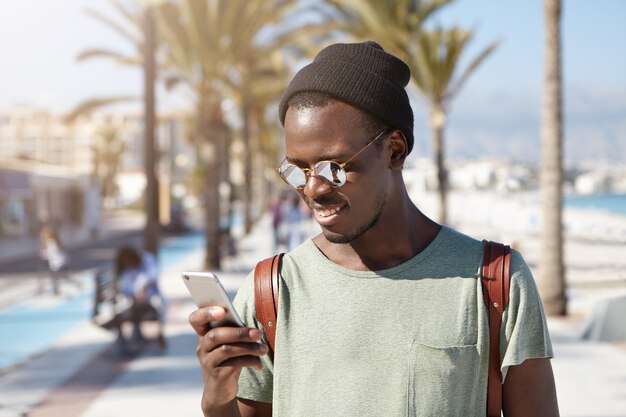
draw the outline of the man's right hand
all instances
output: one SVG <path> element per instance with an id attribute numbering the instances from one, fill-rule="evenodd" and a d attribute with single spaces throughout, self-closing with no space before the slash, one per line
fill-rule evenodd
<path id="1" fill-rule="evenodd" d="M 223 318 L 226 311 L 221 307 L 203 307 L 193 312 L 189 317 L 189 321 L 199 337 L 197 352 L 202 371 L 204 386 L 202 409 L 206 416 L 215 415 L 238 415 L 236 397 L 238 389 L 238 380 L 242 367 L 250 367 L 260 370 L 262 366 L 260 357 L 268 353 L 268 348 L 259 342 L 262 336 L 261 332 L 256 328 L 236 327 L 220 327 L 212 328 L 210 323 Z"/>

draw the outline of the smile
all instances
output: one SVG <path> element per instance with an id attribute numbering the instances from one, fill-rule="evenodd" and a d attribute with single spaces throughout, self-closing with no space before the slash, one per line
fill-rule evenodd
<path id="1" fill-rule="evenodd" d="M 338 222 L 344 210 L 347 206 L 346 204 L 343 204 L 330 207 L 317 206 L 312 207 L 316 220 L 319 225 L 323 227 L 329 227 L 333 225 Z"/>
<path id="2" fill-rule="evenodd" d="M 328 217 L 333 215 L 340 211 L 342 207 L 334 207 L 336 208 L 318 209 L 314 210 L 322 217 Z"/>

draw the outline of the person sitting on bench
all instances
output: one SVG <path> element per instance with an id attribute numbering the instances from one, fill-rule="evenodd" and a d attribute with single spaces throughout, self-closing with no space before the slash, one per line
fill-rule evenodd
<path id="1" fill-rule="evenodd" d="M 131 321 L 133 326 L 132 341 L 144 341 L 140 326 L 142 321 L 152 319 L 156 316 L 159 324 L 157 340 L 162 349 L 166 347 L 166 342 L 163 332 L 163 328 L 165 320 L 166 300 L 159 289 L 158 282 L 159 271 L 156 259 L 152 253 L 129 246 L 119 248 L 116 258 L 116 274 L 120 287 L 121 292 L 131 303 Z"/>

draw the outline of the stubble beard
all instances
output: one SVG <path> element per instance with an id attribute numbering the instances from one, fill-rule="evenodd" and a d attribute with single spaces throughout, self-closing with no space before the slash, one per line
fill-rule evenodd
<path id="1" fill-rule="evenodd" d="M 376 199 L 376 211 L 367 223 L 365 223 L 354 232 L 348 235 L 331 234 L 328 230 L 322 229 L 322 233 L 328 242 L 339 244 L 347 244 L 352 242 L 361 236 L 377 224 L 381 216 L 384 207 L 386 203 L 387 194 L 385 192 L 381 192 Z"/>

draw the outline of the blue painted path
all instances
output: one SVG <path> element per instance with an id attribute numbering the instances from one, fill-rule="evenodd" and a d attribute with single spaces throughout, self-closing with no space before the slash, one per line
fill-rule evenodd
<path id="1" fill-rule="evenodd" d="M 77 290 L 67 283 L 67 295 L 56 297 L 45 295 L 39 296 L 26 300 L 0 312 L 0 371 L 16 364 L 31 356 L 44 351 L 67 333 L 90 320 L 93 303 L 93 276 L 90 272 L 75 275 L 82 284 L 82 290 Z M 185 258 L 204 246 L 204 236 L 200 233 L 193 233 L 188 235 L 172 237 L 163 241 L 159 253 L 159 263 L 161 270 L 173 265 L 183 262 Z"/>

